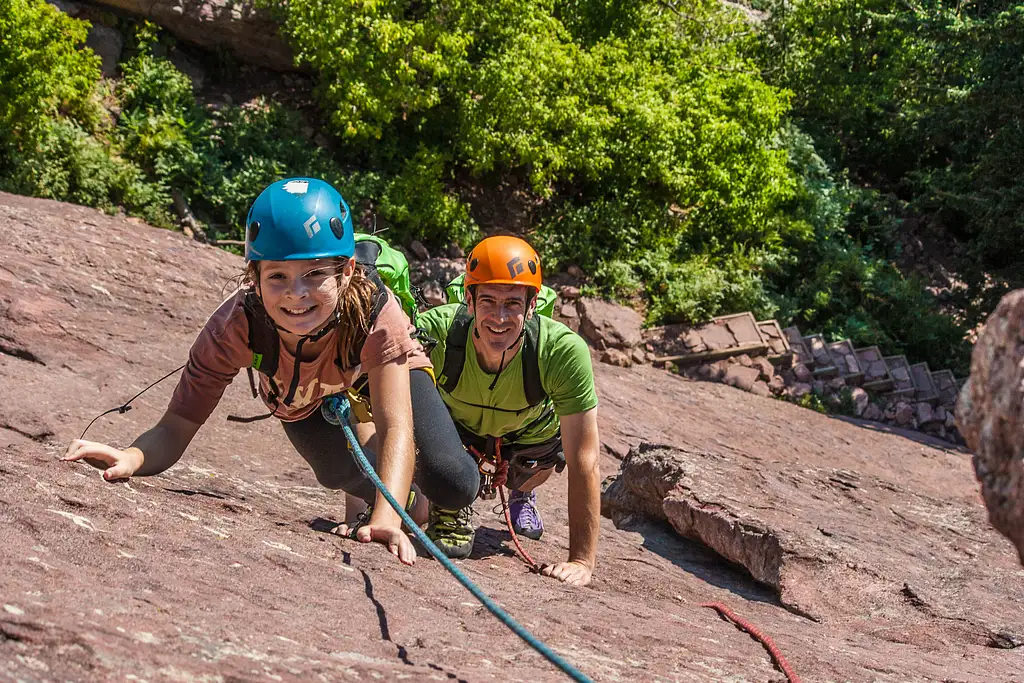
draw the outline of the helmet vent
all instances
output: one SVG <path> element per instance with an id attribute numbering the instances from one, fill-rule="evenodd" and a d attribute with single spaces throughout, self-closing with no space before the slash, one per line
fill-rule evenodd
<path id="1" fill-rule="evenodd" d="M 470 261 L 469 265 L 469 269 L 471 272 L 474 271 L 478 267 L 479 263 L 479 259 L 475 258 Z"/>
<path id="2" fill-rule="evenodd" d="M 329 224 L 331 229 L 334 234 L 339 240 L 344 238 L 345 233 L 344 226 L 342 220 L 335 216 L 330 219 Z"/>
<path id="3" fill-rule="evenodd" d="M 260 224 L 258 221 L 254 221 L 248 225 L 248 238 L 250 243 L 255 242 L 259 233 L 260 229 Z"/>

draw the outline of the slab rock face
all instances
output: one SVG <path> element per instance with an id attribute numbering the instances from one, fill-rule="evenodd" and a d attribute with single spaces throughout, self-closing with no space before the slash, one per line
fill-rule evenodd
<path id="1" fill-rule="evenodd" d="M 95 4 L 108 7 L 149 19 L 167 29 L 180 39 L 210 49 L 225 47 L 243 61 L 279 71 L 295 71 L 293 55 L 278 26 L 264 10 L 256 11 L 254 0 L 93 0 Z"/>
<path id="2" fill-rule="evenodd" d="M 987 322 L 973 351 L 970 377 L 960 394 L 956 412 L 957 426 L 974 454 L 973 463 L 992 525 L 1012 541 L 1024 564 L 1024 290 L 1017 290 L 1005 296 Z"/>
<path id="3" fill-rule="evenodd" d="M 830 624 L 857 621 L 869 613 L 899 622 L 939 616 L 941 625 L 928 627 L 939 640 L 986 643 L 1000 633 L 1022 634 L 1024 613 L 1016 604 L 1001 605 L 974 592 L 982 570 L 969 558 L 978 551 L 965 545 L 983 519 L 959 501 L 933 497 L 873 475 L 828 466 L 828 459 L 795 467 L 737 456 L 642 442 L 626 455 L 618 475 L 605 480 L 601 512 L 619 527 L 632 527 L 646 517 L 667 522 L 680 535 L 709 547 L 721 556 L 744 567 L 756 581 L 775 589 L 782 604 L 796 613 Z"/>

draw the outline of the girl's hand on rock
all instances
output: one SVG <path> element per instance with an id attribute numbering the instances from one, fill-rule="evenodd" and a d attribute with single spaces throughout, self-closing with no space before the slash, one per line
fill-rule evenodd
<path id="1" fill-rule="evenodd" d="M 102 476 L 107 481 L 115 481 L 129 478 L 142 466 L 144 457 L 141 451 L 136 448 L 121 450 L 102 443 L 78 439 L 72 442 L 61 460 L 71 462 L 81 460 L 98 469 L 104 470 Z"/>

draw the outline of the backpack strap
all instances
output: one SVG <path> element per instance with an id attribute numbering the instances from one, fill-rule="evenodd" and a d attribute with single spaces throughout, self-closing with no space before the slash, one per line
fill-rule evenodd
<path id="1" fill-rule="evenodd" d="M 446 340 L 444 365 L 437 384 L 449 394 L 453 393 L 459 382 L 465 364 L 466 348 L 469 336 L 469 329 L 474 319 L 468 313 L 467 305 L 463 304 L 458 307 L 455 316 L 449 328 Z"/>
<path id="2" fill-rule="evenodd" d="M 371 266 L 375 267 L 382 250 L 379 244 L 372 240 L 367 239 L 357 241 L 354 255 L 357 263 L 364 266 Z"/>
<path id="3" fill-rule="evenodd" d="M 278 397 L 277 388 L 273 378 L 277 371 L 279 362 L 279 334 L 255 291 L 251 290 L 244 295 L 243 306 L 249 329 L 249 347 L 254 354 L 250 367 L 246 369 L 254 399 L 258 395 L 253 369 L 270 378 L 270 393 L 268 397 L 273 404 Z"/>
<path id="4" fill-rule="evenodd" d="M 465 304 L 461 303 L 449 328 L 446 340 L 444 365 L 437 385 L 451 395 L 459 383 L 465 362 L 467 344 L 469 340 L 469 330 L 473 320 Z M 536 315 L 525 322 L 522 352 L 523 384 L 528 407 L 534 407 L 548 398 L 542 385 L 539 364 L 539 335 L 540 321 Z"/>
<path id="5" fill-rule="evenodd" d="M 522 353 L 523 380 L 525 397 L 529 406 L 533 407 L 546 399 L 547 395 L 542 386 L 539 365 L 539 331 L 540 323 L 538 314 L 534 314 L 524 325 L 524 337 Z"/>

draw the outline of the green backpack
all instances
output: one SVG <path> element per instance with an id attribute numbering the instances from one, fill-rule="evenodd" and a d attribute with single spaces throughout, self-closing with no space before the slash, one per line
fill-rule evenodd
<path id="1" fill-rule="evenodd" d="M 408 262 L 404 255 L 381 238 L 370 234 L 356 233 L 355 260 L 367 271 L 373 270 L 394 294 L 411 321 L 415 324 L 421 299 L 419 290 L 411 285 Z"/>

